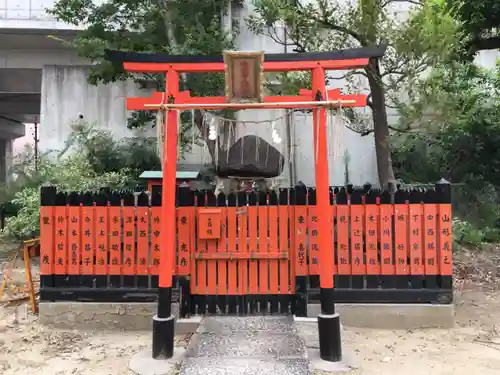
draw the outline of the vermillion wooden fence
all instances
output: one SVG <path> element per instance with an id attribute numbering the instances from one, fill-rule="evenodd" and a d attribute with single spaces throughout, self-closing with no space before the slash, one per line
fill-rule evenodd
<path id="1" fill-rule="evenodd" d="M 426 190 L 399 190 L 394 194 L 372 190 L 332 188 L 330 207 L 317 207 L 315 190 L 298 187 L 268 194 L 246 193 L 214 196 L 213 191 L 192 191 L 186 187 L 179 187 L 177 195 L 177 251 L 175 264 L 167 265 L 160 264 L 161 230 L 161 187 L 155 187 L 151 195 L 144 193 L 138 195 L 101 192 L 97 194 L 62 193 L 51 187 L 43 187 L 41 194 L 41 301 L 150 301 L 156 299 L 159 267 L 173 267 L 175 276 L 175 296 L 181 305 L 181 315 L 202 314 L 293 313 L 306 316 L 307 303 L 319 302 L 319 233 L 316 215 L 317 210 L 330 210 L 333 235 L 335 301 L 341 303 L 452 303 L 452 221 L 449 184 L 439 184 Z"/>

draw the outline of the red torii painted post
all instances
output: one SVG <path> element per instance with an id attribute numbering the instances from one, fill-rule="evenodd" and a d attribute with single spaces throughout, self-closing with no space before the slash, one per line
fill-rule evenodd
<path id="1" fill-rule="evenodd" d="M 134 53 L 108 51 L 108 59 L 122 63 L 127 72 L 153 72 L 166 74 L 166 105 L 164 93 L 154 92 L 150 98 L 127 98 L 127 110 L 142 110 L 163 109 L 167 111 L 165 126 L 166 141 L 164 147 L 162 198 L 162 232 L 164 239 L 161 243 L 161 268 L 159 278 L 159 298 L 157 315 L 153 319 L 153 358 L 169 358 L 173 357 L 174 337 L 174 318 L 171 312 L 172 282 L 173 268 L 176 251 L 176 224 L 175 185 L 178 133 L 177 110 L 231 108 L 242 109 L 285 108 L 313 108 L 315 165 L 317 200 L 318 207 L 329 207 L 330 201 L 326 130 L 326 107 L 338 106 L 349 107 L 360 107 L 366 105 L 366 95 L 341 95 L 339 90 L 326 90 L 325 81 L 325 70 L 341 70 L 361 68 L 367 66 L 370 58 L 380 58 L 385 52 L 385 46 L 318 53 L 265 54 L 263 68 L 265 72 L 302 71 L 312 71 L 312 90 L 300 90 L 299 96 L 265 96 L 263 102 L 243 104 L 228 103 L 226 97 L 191 97 L 189 91 L 179 92 L 179 74 L 199 72 L 225 72 L 225 66 L 222 56 L 172 56 L 160 54 Z M 330 210 L 318 210 L 318 226 L 320 233 L 320 278 L 321 312 L 318 318 L 321 359 L 329 361 L 339 361 L 341 357 L 340 326 L 339 316 L 335 313 L 334 294 L 334 253 Z"/>

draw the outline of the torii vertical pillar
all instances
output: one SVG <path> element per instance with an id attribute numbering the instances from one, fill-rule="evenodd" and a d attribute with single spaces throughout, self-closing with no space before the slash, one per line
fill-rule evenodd
<path id="1" fill-rule="evenodd" d="M 318 323 L 320 354 L 321 359 L 332 362 L 340 361 L 342 357 L 339 314 L 335 313 L 334 294 L 334 248 L 332 226 L 330 211 L 324 208 L 330 206 L 329 175 L 327 144 L 326 115 L 326 107 L 313 109 L 314 154 L 317 204 L 320 208 L 317 212 L 320 237 L 319 261 L 320 269 L 320 294 L 321 312 L 318 317 Z M 318 66 L 312 70 L 312 90 L 316 100 L 325 100 L 326 92 L 324 67 Z"/>
<path id="2" fill-rule="evenodd" d="M 178 121 L 177 110 L 168 110 L 165 119 L 165 129 L 166 141 L 164 142 L 161 220 L 163 238 L 160 245 L 160 266 L 158 297 L 158 306 L 157 315 L 153 317 L 153 351 L 152 355 L 154 359 L 165 359 L 172 358 L 174 349 L 174 335 L 175 329 L 174 325 L 175 319 L 171 310 L 173 269 L 176 251 L 176 173 L 178 130 Z M 177 71 L 168 70 L 166 80 L 166 90 L 169 102 L 173 103 L 179 92 L 179 75 Z"/>

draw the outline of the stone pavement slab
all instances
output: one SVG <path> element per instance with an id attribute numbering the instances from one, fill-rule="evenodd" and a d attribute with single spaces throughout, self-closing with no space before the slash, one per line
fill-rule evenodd
<path id="1" fill-rule="evenodd" d="M 283 359 L 279 360 L 271 359 L 231 358 L 189 358 L 183 364 L 180 370 L 180 374 L 185 375 L 274 375 L 309 375 L 311 372 L 308 359 Z"/>
<path id="2" fill-rule="evenodd" d="M 266 316 L 250 316 L 248 317 L 205 317 L 197 330 L 198 333 L 217 333 L 225 331 L 240 331 L 244 332 L 253 331 L 265 331 L 279 333 L 283 333 L 296 332 L 293 316 L 284 316 L 280 317 Z"/>
<path id="3" fill-rule="evenodd" d="M 293 318 L 288 316 L 278 317 L 261 317 L 207 317 L 203 319 L 196 333 L 192 337 L 186 353 L 186 359 L 181 366 L 179 375 L 195 375 L 199 374 L 212 375 L 224 374 L 245 375 L 249 374 L 264 375 L 307 375 L 311 374 L 310 366 L 304 341 L 297 334 Z"/>

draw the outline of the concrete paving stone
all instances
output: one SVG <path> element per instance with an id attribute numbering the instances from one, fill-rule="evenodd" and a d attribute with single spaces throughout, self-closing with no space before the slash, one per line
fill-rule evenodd
<path id="1" fill-rule="evenodd" d="M 196 333 L 191 339 L 188 349 L 187 355 L 191 357 L 250 357 L 259 358 L 268 357 L 280 358 L 285 357 L 302 358 L 306 358 L 305 347 L 304 341 L 297 335 L 293 333 L 280 333 L 260 331 L 246 332 L 240 331 L 226 332 L 219 333 Z"/>
<path id="2" fill-rule="evenodd" d="M 203 333 L 205 332 L 216 333 L 228 331 L 263 331 L 283 333 L 291 332 L 295 332 L 294 320 L 292 316 L 257 316 L 253 317 L 205 317 L 198 328 L 197 332 Z"/>
<path id="3" fill-rule="evenodd" d="M 304 359 L 283 359 L 279 360 L 271 359 L 239 358 L 188 358 L 181 366 L 180 371 L 180 375 L 311 375 L 312 371 L 308 360 Z"/>

